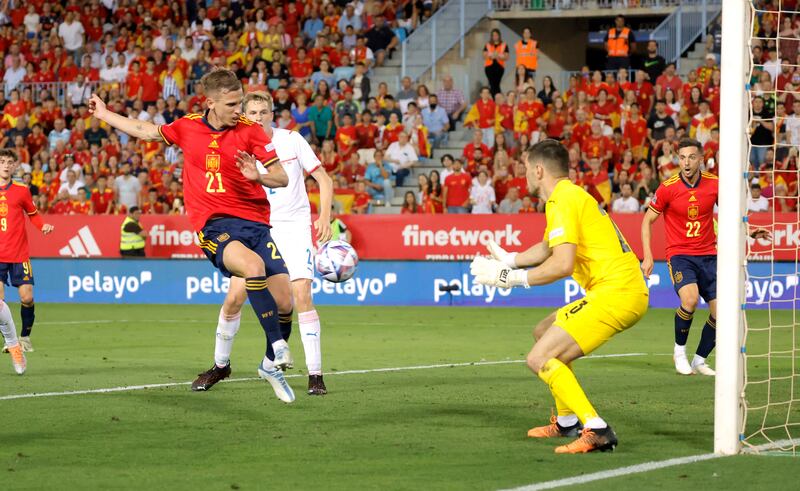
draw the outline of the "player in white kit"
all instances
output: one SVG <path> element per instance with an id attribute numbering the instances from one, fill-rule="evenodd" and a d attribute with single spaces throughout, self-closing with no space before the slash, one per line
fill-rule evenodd
<path id="1" fill-rule="evenodd" d="M 260 123 L 272 141 L 281 163 L 289 177 L 289 185 L 279 189 L 265 189 L 271 208 L 270 220 L 272 237 L 277 246 L 276 254 L 282 256 L 288 269 L 291 283 L 294 307 L 297 311 L 301 338 L 303 344 L 309 377 L 308 395 L 324 395 L 327 391 L 322 377 L 320 332 L 320 320 L 312 302 L 311 286 L 314 275 L 314 247 L 311 234 L 311 209 L 305 189 L 304 172 L 308 173 L 318 182 L 320 189 L 320 214 L 314 225 L 319 243 L 324 243 L 331 238 L 330 214 L 333 191 L 332 181 L 305 139 L 297 132 L 273 127 L 272 97 L 264 92 L 251 92 L 242 101 L 244 116 Z M 215 363 L 217 367 L 228 367 L 234 338 L 239 329 L 241 309 L 247 298 L 244 280 L 232 277 L 229 290 L 220 312 L 216 334 Z M 294 401 L 294 393 L 285 380 L 281 371 L 269 366 L 266 358 L 258 370 L 260 376 L 271 383 L 279 399 L 288 403 Z M 223 378 L 203 379 L 202 375 L 192 386 L 193 390 L 207 390 Z M 286 340 L 290 334 L 292 314 L 280 314 L 281 329 Z"/>

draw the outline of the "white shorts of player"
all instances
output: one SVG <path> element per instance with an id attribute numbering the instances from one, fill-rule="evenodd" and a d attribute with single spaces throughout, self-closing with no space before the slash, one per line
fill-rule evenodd
<path id="1" fill-rule="evenodd" d="M 315 249 L 312 242 L 311 225 L 288 222 L 274 222 L 270 233 L 288 269 L 290 281 L 302 279 L 313 279 L 315 268 L 314 263 Z"/>

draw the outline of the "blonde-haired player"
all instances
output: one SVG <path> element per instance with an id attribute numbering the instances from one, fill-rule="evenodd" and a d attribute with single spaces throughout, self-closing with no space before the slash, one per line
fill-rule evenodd
<path id="1" fill-rule="evenodd" d="M 266 92 L 252 92 L 245 95 L 242 104 L 244 115 L 251 120 L 260 123 L 272 141 L 281 163 L 289 178 L 289 183 L 284 189 L 265 188 L 270 205 L 271 236 L 277 246 L 276 254 L 280 255 L 286 263 L 291 284 L 294 307 L 298 312 L 299 327 L 309 375 L 308 394 L 321 396 L 327 392 L 322 375 L 320 333 L 320 320 L 312 302 L 311 285 L 314 274 L 314 249 L 311 233 L 311 211 L 304 183 L 304 171 L 311 175 L 320 185 L 320 214 L 314 225 L 319 243 L 328 241 L 331 237 L 330 214 L 332 195 L 332 182 L 308 143 L 298 132 L 272 127 L 273 115 L 273 100 Z M 219 316 L 215 350 L 215 366 L 224 368 L 229 366 L 234 336 L 239 330 L 241 308 L 247 298 L 244 281 L 238 278 L 231 278 L 230 287 Z M 271 383 L 279 399 L 290 404 L 294 399 L 294 393 L 281 372 L 272 365 L 266 356 L 258 371 L 260 376 Z M 206 390 L 230 374 L 229 368 L 221 379 L 217 374 L 221 371 L 212 369 L 202 374 L 193 384 L 193 390 Z M 286 340 L 291 332 L 292 313 L 279 315 L 282 334 Z"/>
<path id="2" fill-rule="evenodd" d="M 649 293 L 636 257 L 610 218 L 584 189 L 571 183 L 568 178 L 569 158 L 567 150 L 558 141 L 546 140 L 531 147 L 526 156 L 528 188 L 546 200 L 546 229 L 543 241 L 520 253 L 508 253 L 495 244 L 490 242 L 489 249 L 493 258 L 477 257 L 470 266 L 477 282 L 504 288 L 543 285 L 571 276 L 586 290 L 586 296 L 563 307 L 542 320 L 534 330 L 536 342 L 527 358 L 528 367 L 548 385 L 555 400 L 558 415 L 550 424 L 529 430 L 528 437 L 541 438 L 580 436 L 576 441 L 555 448 L 555 453 L 583 453 L 598 450 L 613 450 L 617 444 L 617 437 L 611 428 L 599 415 L 580 386 L 570 366 L 571 362 L 592 352 L 616 334 L 636 324 L 647 311 Z"/>

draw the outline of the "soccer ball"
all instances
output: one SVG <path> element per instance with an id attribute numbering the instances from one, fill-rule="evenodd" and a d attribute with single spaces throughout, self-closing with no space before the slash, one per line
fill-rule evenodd
<path id="1" fill-rule="evenodd" d="M 338 240 L 332 240 L 322 245 L 318 250 L 316 256 L 316 268 L 319 274 L 325 279 L 332 282 L 337 283 L 346 281 L 352 277 L 356 271 L 358 263 L 358 257 L 356 252 L 350 244 L 346 242 Z"/>

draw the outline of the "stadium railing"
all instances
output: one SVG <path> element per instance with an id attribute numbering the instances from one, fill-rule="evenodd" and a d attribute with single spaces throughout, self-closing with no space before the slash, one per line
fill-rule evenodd
<path id="1" fill-rule="evenodd" d="M 618 8 L 652 8 L 673 7 L 688 3 L 692 3 L 692 0 L 648 0 L 493 0 L 493 8 L 498 11 L 519 10 L 573 10 L 597 8 L 617 9 Z"/>
<path id="2" fill-rule="evenodd" d="M 31 91 L 31 97 L 34 103 L 40 103 L 52 96 L 60 107 L 65 106 L 69 95 L 69 87 L 77 84 L 74 82 L 57 82 L 35 83 L 20 83 L 15 88 L 21 93 L 28 89 Z M 99 90 L 118 91 L 124 91 L 125 83 L 118 83 L 99 81 L 92 81 L 86 82 L 80 88 L 79 92 L 82 96 L 82 100 L 86 100 L 94 92 Z"/>
<path id="3" fill-rule="evenodd" d="M 566 91 L 569 87 L 569 81 L 570 77 L 575 76 L 581 77 L 584 74 L 580 71 L 562 71 L 560 75 L 560 87 L 562 91 Z M 634 81 L 636 69 L 628 69 L 628 81 Z M 619 70 L 602 70 L 603 75 L 605 81 L 605 75 L 609 73 L 617 74 Z M 591 77 L 592 70 L 589 74 Z"/>
<path id="4" fill-rule="evenodd" d="M 464 42 L 467 32 L 493 9 L 492 0 L 451 0 L 445 4 L 426 22 L 417 28 L 403 43 L 401 53 L 401 77 L 409 76 L 414 80 L 419 80 L 426 71 L 431 70 L 431 79 L 436 79 L 436 62 L 460 41 L 460 57 L 464 57 Z"/>
<path id="5" fill-rule="evenodd" d="M 708 26 L 721 12 L 721 0 L 691 0 L 679 2 L 679 6 L 654 29 L 650 39 L 658 41 L 658 52 L 668 62 L 675 62 L 678 69 L 680 69 L 681 56 L 700 36 L 704 35 Z"/>

